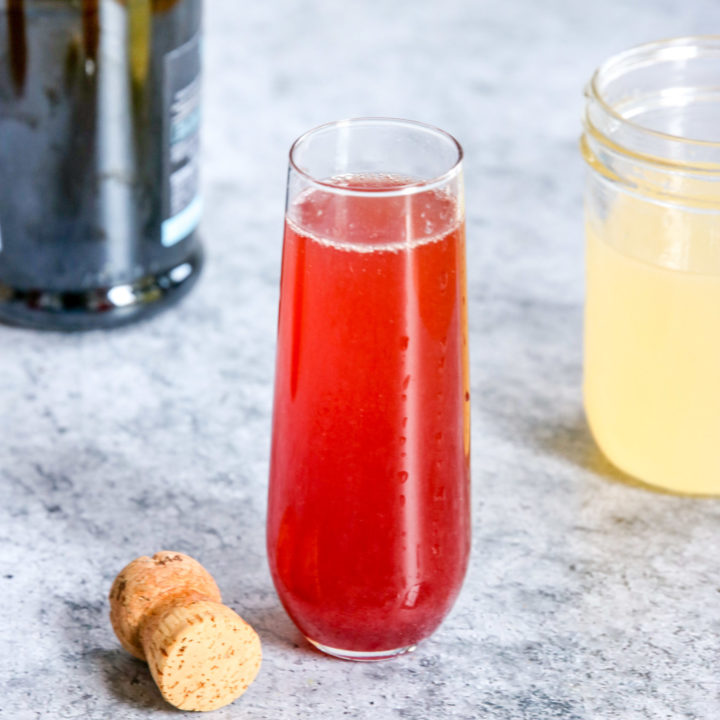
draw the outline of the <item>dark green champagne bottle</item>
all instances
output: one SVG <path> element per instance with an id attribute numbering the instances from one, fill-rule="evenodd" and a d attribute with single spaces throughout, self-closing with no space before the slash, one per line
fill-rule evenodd
<path id="1" fill-rule="evenodd" d="M 202 265 L 202 253 L 197 231 L 201 208 L 199 185 L 200 47 L 202 0 L 0 0 L 0 311 L 0 319 L 16 324 L 57 329 L 76 329 L 113 326 L 154 312 L 183 295 L 193 285 Z"/>

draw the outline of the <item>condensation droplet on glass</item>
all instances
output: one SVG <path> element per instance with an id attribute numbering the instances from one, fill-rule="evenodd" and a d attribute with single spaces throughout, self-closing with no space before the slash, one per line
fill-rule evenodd
<path id="1" fill-rule="evenodd" d="M 409 475 L 407 471 L 400 471 L 399 473 L 398 471 L 398 476 L 400 483 L 405 483 L 408 479 Z"/>
<path id="2" fill-rule="evenodd" d="M 408 421 L 408 417 L 403 417 L 402 424 L 402 428 L 404 429 L 407 425 Z"/>
<path id="3" fill-rule="evenodd" d="M 408 375 L 404 378 L 403 382 L 402 387 L 403 390 L 407 389 L 408 386 L 410 382 L 411 377 L 412 376 Z"/>
<path id="4" fill-rule="evenodd" d="M 402 351 L 407 350 L 409 343 L 409 337 L 407 336 L 401 336 L 400 341 L 400 347 Z"/>
<path id="5" fill-rule="evenodd" d="M 439 370 L 443 370 L 445 366 L 445 356 L 443 356 L 439 359 L 438 364 L 438 368 Z"/>
<path id="6" fill-rule="evenodd" d="M 404 607 L 411 608 L 415 606 L 421 587 L 420 583 L 416 583 L 409 589 L 405 596 L 403 604 Z"/>
<path id="7" fill-rule="evenodd" d="M 399 505 L 402 509 L 405 505 L 406 501 L 405 495 L 400 495 L 399 500 Z"/>
<path id="8" fill-rule="evenodd" d="M 406 443 L 407 438 L 404 436 L 400 436 L 399 441 L 400 439 L 400 444 L 403 445 Z"/>

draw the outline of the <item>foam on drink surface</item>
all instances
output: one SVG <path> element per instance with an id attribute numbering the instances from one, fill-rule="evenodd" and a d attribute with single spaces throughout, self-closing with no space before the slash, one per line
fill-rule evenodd
<path id="1" fill-rule="evenodd" d="M 288 209 L 286 221 L 292 231 L 326 247 L 341 251 L 358 253 L 401 252 L 441 241 L 459 228 L 463 220 L 457 200 L 446 191 L 430 187 L 424 190 L 420 181 L 397 175 L 371 173 L 336 176 L 322 183 L 328 188 L 320 187 L 310 188 L 299 194 Z M 346 190 L 352 194 L 345 195 Z"/>

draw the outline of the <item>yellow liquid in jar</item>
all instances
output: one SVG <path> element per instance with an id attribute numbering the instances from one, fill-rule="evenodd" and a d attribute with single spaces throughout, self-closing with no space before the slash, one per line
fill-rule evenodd
<path id="1" fill-rule="evenodd" d="M 585 320 L 584 398 L 587 417 L 597 443 L 612 462 L 627 473 L 643 481 L 676 492 L 696 494 L 720 494 L 720 215 L 713 213 L 692 212 L 620 196 L 606 219 L 587 218 L 587 294 Z"/>

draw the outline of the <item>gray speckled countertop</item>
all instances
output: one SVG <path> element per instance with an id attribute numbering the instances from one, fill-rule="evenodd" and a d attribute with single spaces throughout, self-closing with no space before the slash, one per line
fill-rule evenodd
<path id="1" fill-rule="evenodd" d="M 186 302 L 153 320 L 115 332 L 66 335 L 0 328 L 0 718 L 172 718 L 143 664 L 121 651 L 107 620 L 106 594 L 116 572 L 135 556 L 168 547 L 195 555 L 216 575 L 226 600 L 260 631 L 265 653 L 261 675 L 244 697 L 211 717 L 255 719 L 337 718 L 634 720 L 720 717 L 720 502 L 659 495 L 625 482 L 597 453 L 585 427 L 581 408 L 582 166 L 577 147 L 583 85 L 596 64 L 615 51 L 648 39 L 720 28 L 720 6 L 712 0 L 624 2 L 367 0 L 363 2 L 206 0 L 205 213 L 203 229 L 209 259 L 203 278 Z M 406 116 L 437 124 L 459 137 L 466 151 L 473 412 L 473 557 L 463 594 L 439 632 L 409 657 L 368 665 L 337 662 L 310 650 L 279 606 L 265 562 L 264 525 L 275 326 L 287 147 L 298 133 L 329 119 L 359 115 Z"/>

